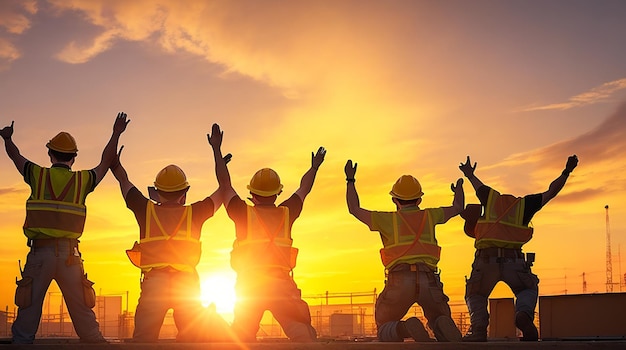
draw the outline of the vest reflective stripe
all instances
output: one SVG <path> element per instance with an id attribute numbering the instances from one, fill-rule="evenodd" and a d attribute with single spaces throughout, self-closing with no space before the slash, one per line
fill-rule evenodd
<path id="1" fill-rule="evenodd" d="M 437 243 L 434 234 L 431 219 L 426 210 L 417 210 L 415 211 L 405 211 L 393 213 L 393 239 L 388 242 L 380 251 L 381 258 L 383 265 L 387 268 L 391 267 L 402 258 L 425 258 L 426 261 L 433 261 L 435 265 L 439 261 L 441 249 Z"/>
<path id="2" fill-rule="evenodd" d="M 184 206 L 184 209 L 174 229 L 170 234 L 164 229 L 159 218 L 159 214 L 164 217 L 168 214 L 167 211 L 176 210 L 176 209 L 157 206 L 151 201 L 148 201 L 146 212 L 146 235 L 132 249 L 127 251 L 127 254 L 132 263 L 143 270 L 149 270 L 153 268 L 161 268 L 169 266 L 182 271 L 193 271 L 199 262 L 201 254 L 201 244 L 199 240 L 199 232 L 192 232 L 193 228 L 192 223 L 192 210 L 191 206 Z"/>
<path id="3" fill-rule="evenodd" d="M 35 174 L 36 181 L 33 185 L 31 197 L 26 201 L 26 219 L 24 225 L 24 232 L 27 237 L 33 239 L 39 239 L 43 235 L 58 238 L 79 238 L 83 233 L 86 217 L 86 207 L 84 203 L 85 192 L 83 176 L 89 176 L 87 172 L 69 172 L 73 174 L 64 182 L 61 176 L 63 170 L 52 171 L 48 168 L 37 168 L 40 174 Z M 58 196 L 54 190 L 54 184 L 62 186 Z"/>
<path id="4" fill-rule="evenodd" d="M 231 254 L 231 265 L 235 271 L 244 271 L 253 268 L 276 268 L 291 271 L 296 265 L 298 249 L 293 247 L 289 223 L 289 209 L 283 206 L 275 207 L 265 207 L 247 206 L 247 230 L 245 238 L 235 240 Z"/>
<path id="5" fill-rule="evenodd" d="M 502 195 L 491 188 L 485 209 L 485 213 L 483 217 L 479 218 L 475 227 L 476 239 L 475 246 L 478 248 L 497 247 L 508 248 L 520 248 L 532 238 L 533 228 L 523 224 L 523 219 L 526 199 L 509 195 Z"/>

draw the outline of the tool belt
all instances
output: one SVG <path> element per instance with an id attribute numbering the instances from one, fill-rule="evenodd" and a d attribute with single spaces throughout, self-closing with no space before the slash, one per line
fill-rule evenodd
<path id="1" fill-rule="evenodd" d="M 506 248 L 491 247 L 489 248 L 477 249 L 475 257 L 487 257 L 508 258 L 515 258 L 524 259 L 524 253 L 520 250 L 522 249 Z"/>
<path id="2" fill-rule="evenodd" d="M 391 267 L 388 271 L 390 273 L 404 271 L 413 271 L 432 272 L 436 272 L 436 270 L 425 264 L 421 263 L 413 264 L 404 263 L 400 263 Z"/>
<path id="3" fill-rule="evenodd" d="M 526 263 L 525 256 L 521 249 L 507 248 L 490 247 L 477 250 L 475 255 L 477 259 L 480 259 L 487 263 Z"/>
<path id="4" fill-rule="evenodd" d="M 53 247 L 61 247 L 66 246 L 70 248 L 78 247 L 79 240 L 74 238 L 51 238 L 49 239 L 29 239 L 28 246 L 32 248 Z"/>

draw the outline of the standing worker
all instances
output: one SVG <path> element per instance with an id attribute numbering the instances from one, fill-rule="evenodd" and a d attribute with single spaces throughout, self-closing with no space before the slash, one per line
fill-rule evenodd
<path id="1" fill-rule="evenodd" d="M 18 307 L 17 316 L 12 326 L 12 343 L 17 344 L 32 344 L 40 322 L 45 295 L 52 280 L 56 281 L 62 293 L 76 332 L 82 342 L 91 343 L 106 342 L 99 330 L 99 326 L 92 309 L 95 305 L 95 292 L 85 273 L 78 243 L 83 232 L 86 216 L 85 200 L 88 194 L 93 191 L 106 174 L 111 163 L 115 159 L 117 146 L 120 135 L 124 132 L 128 123 L 126 113 L 120 112 L 117 116 L 113 128 L 113 133 L 103 151 L 100 164 L 90 170 L 71 171 L 71 167 L 74 163 L 78 149 L 74 138 L 68 132 L 61 132 L 52 138 L 46 145 L 52 166 L 48 168 L 40 166 L 24 158 L 12 140 L 13 130 L 13 123 L 0 131 L 0 135 L 4 140 L 7 154 L 31 189 L 31 194 L 26 203 L 26 217 L 23 229 L 30 248 L 22 275 L 16 290 L 15 300 Z"/>
<path id="2" fill-rule="evenodd" d="M 502 194 L 481 182 L 475 175 L 476 163 L 472 166 L 469 155 L 465 163 L 461 163 L 459 168 L 471 183 L 481 204 L 477 205 L 470 204 L 461 215 L 466 221 L 465 233 L 474 238 L 476 251 L 471 274 L 467 281 L 465 298 L 469 310 L 471 326 L 462 341 L 475 342 L 487 342 L 487 327 L 489 323 L 489 315 L 487 309 L 488 298 L 498 281 L 503 281 L 510 287 L 516 298 L 515 305 L 515 326 L 523 332 L 522 341 L 538 341 L 538 331 L 533 322 L 538 295 L 538 277 L 530 271 L 534 258 L 534 253 L 523 254 L 522 246 L 532 238 L 533 228 L 529 226 L 531 219 L 544 205 L 558 194 L 565 184 L 569 175 L 579 163 L 576 154 L 568 158 L 562 174 L 552 182 L 546 192 L 518 197 L 507 194 Z M 481 217 L 482 207 L 484 211 Z"/>
<path id="3" fill-rule="evenodd" d="M 214 215 L 215 211 L 222 205 L 222 193 L 219 187 L 213 194 L 200 201 L 185 206 L 186 195 L 190 186 L 182 169 L 172 164 L 165 167 L 158 173 L 154 182 L 157 196 L 154 201 L 147 198 L 129 181 L 126 171 L 119 160 L 119 154 L 117 160 L 112 166 L 112 171 L 119 184 L 127 206 L 134 214 L 139 226 L 140 241 L 127 251 L 128 257 L 134 265 L 140 268 L 142 273 L 141 294 L 136 310 L 133 342 L 156 342 L 167 311 L 172 307 L 174 320 L 178 331 L 177 342 L 200 342 L 214 337 L 206 333 L 220 331 L 202 329 L 203 317 L 208 316 L 200 303 L 200 281 L 196 268 L 201 256 L 201 230 L 205 221 Z M 226 172 L 226 163 L 221 154 L 222 133 L 218 125 L 214 123 L 211 135 L 207 135 L 213 150 L 217 179 L 224 178 L 219 172 Z M 211 317 L 220 317 L 216 313 Z"/>
<path id="4" fill-rule="evenodd" d="M 289 339 L 295 342 L 312 342 L 316 340 L 316 332 L 312 325 L 308 305 L 301 297 L 301 292 L 294 281 L 292 271 L 296 263 L 297 249 L 292 246 L 291 228 L 294 222 L 299 216 L 302 210 L 304 200 L 312 188 L 318 168 L 324 160 L 326 150 L 321 146 L 315 155 L 312 154 L 311 167 L 302 177 L 298 190 L 285 201 L 276 206 L 275 202 L 283 187 L 277 173 L 273 169 L 263 168 L 255 173 L 248 186 L 251 196 L 252 207 L 240 198 L 232 187 L 229 174 L 221 183 L 225 183 L 224 201 L 228 215 L 234 221 L 236 229 L 236 237 L 231 254 L 231 265 L 237 274 L 236 286 L 237 300 L 234 311 L 233 330 L 241 342 L 254 342 L 264 311 L 269 309 Z"/>
<path id="5" fill-rule="evenodd" d="M 390 193 L 397 210 L 393 212 L 371 211 L 361 208 L 355 184 L 356 163 L 348 160 L 344 168 L 347 182 L 346 199 L 349 212 L 373 231 L 379 231 L 384 247 L 380 251 L 387 278 L 386 284 L 375 305 L 375 318 L 378 329 L 378 339 L 383 342 L 402 342 L 406 338 L 412 338 L 418 342 L 433 341 L 419 319 L 414 317 L 401 321 L 415 301 L 421 306 L 428 323 L 438 341 L 457 342 L 461 340 L 461 334 L 451 317 L 451 312 L 448 302 L 449 298 L 445 295 L 437 266 L 440 256 L 440 251 L 435 234 L 435 226 L 444 223 L 461 212 L 464 206 L 463 180 L 459 179 L 451 186 L 454 196 L 452 206 L 447 207 L 419 209 L 423 194 L 421 184 L 412 175 L 404 175 L 394 184 Z"/>

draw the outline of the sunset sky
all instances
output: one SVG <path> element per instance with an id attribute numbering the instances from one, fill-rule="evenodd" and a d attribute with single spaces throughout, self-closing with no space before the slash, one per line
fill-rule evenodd
<path id="1" fill-rule="evenodd" d="M 172 162 L 184 169 L 191 185 L 187 202 L 203 199 L 217 188 L 211 150 L 205 135 L 216 121 L 224 131 L 223 152 L 234 154 L 229 167 L 235 190 L 244 198 L 250 178 L 258 168 L 271 167 L 280 174 L 285 189 L 279 200 L 289 197 L 310 165 L 311 153 L 324 145 L 328 153 L 293 231 L 294 245 L 301 250 L 294 276 L 304 295 L 382 290 L 384 275 L 379 257 L 380 237 L 347 213 L 343 167 L 348 158 L 358 163 L 356 182 L 362 207 L 372 210 L 394 210 L 388 191 L 399 176 L 412 173 L 424 187 L 423 207 L 449 206 L 453 200 L 450 184 L 463 175 L 457 167 L 469 155 L 478 163 L 476 174 L 483 182 L 503 192 L 521 195 L 543 192 L 561 172 L 569 155 L 577 154 L 580 161 L 562 192 L 534 217 L 535 237 L 523 250 L 536 253 L 534 272 L 540 276 L 540 295 L 581 293 L 584 272 L 589 292 L 605 292 L 606 240 L 605 205 L 609 204 L 614 283 L 626 272 L 626 4 L 621 0 L 488 1 L 342 1 L 4 0 L 0 2 L 0 128 L 15 121 L 13 140 L 27 159 L 48 167 L 45 143 L 61 130 L 75 136 L 79 150 L 74 169 L 89 169 L 97 165 L 117 113 L 124 110 L 131 120 L 119 143 L 125 147 L 122 159 L 131 180 L 144 194 L 159 170 Z M 87 199 L 88 217 L 81 245 L 85 267 L 99 295 L 128 294 L 132 312 L 139 295 L 139 272 L 123 253 L 138 239 L 138 228 L 131 211 L 126 208 L 116 180 L 110 173 Z M 28 250 L 22 228 L 29 189 L 4 151 L 0 156 L 0 306 L 12 308 L 19 259 L 24 263 Z M 463 302 L 464 276 L 469 275 L 474 252 L 473 241 L 462 232 L 463 220 L 459 216 L 436 228 L 442 251 L 441 267 L 444 290 L 454 302 Z M 203 255 L 198 269 L 203 281 L 233 281 L 228 257 L 236 232 L 223 207 L 203 226 Z M 465 180 L 466 203 L 478 202 L 471 185 Z M 510 296 L 511 292 L 499 287 L 494 296 Z M 217 288 L 230 283 L 219 282 L 205 288 Z"/>

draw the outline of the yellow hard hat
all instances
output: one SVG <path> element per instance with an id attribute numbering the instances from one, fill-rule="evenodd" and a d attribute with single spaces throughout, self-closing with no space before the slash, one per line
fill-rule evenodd
<path id="1" fill-rule="evenodd" d="M 75 153 L 78 151 L 75 139 L 67 132 L 60 132 L 50 140 L 46 145 L 46 147 L 52 150 L 64 153 Z"/>
<path id="2" fill-rule="evenodd" d="M 396 182 L 393 186 L 390 194 L 392 197 L 404 200 L 411 200 L 420 198 L 424 194 L 421 186 L 417 179 L 410 175 L 402 175 Z"/>
<path id="3" fill-rule="evenodd" d="M 269 168 L 263 168 L 256 172 L 252 178 L 249 185 L 247 187 L 251 193 L 256 194 L 260 196 L 267 197 L 278 194 L 282 191 L 283 186 L 280 181 L 278 174 L 273 170 Z"/>
<path id="4" fill-rule="evenodd" d="M 157 175 L 154 184 L 156 188 L 160 191 L 167 192 L 174 192 L 178 191 L 183 190 L 189 187 L 185 174 L 182 169 L 175 165 L 171 164 L 161 170 Z"/>

